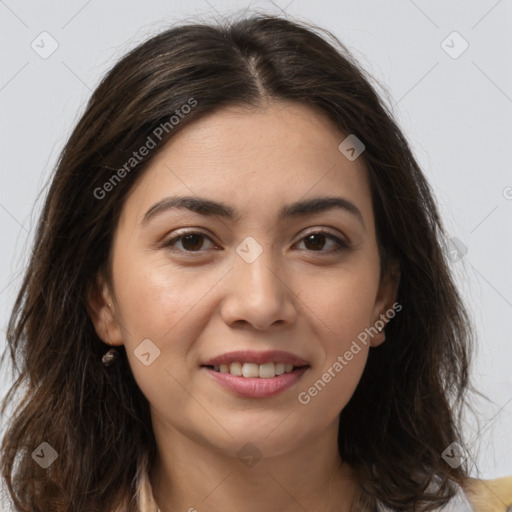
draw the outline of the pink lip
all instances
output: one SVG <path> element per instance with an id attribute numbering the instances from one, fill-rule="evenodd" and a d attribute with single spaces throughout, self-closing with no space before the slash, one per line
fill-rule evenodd
<path id="1" fill-rule="evenodd" d="M 296 369 L 292 372 L 283 374 L 272 378 L 253 378 L 241 377 L 225 373 L 217 372 L 209 368 L 204 368 L 216 381 L 226 389 L 242 397 L 257 398 L 269 397 L 280 393 L 294 385 L 302 376 L 309 366 L 304 366 Z M 252 362 L 244 358 L 243 362 Z M 264 361 L 269 362 L 269 358 Z"/>
<path id="2" fill-rule="evenodd" d="M 266 351 L 260 352 L 244 350 L 239 351 L 234 351 L 215 357 L 204 362 L 201 366 L 211 366 L 223 364 L 229 364 L 233 362 L 263 364 L 268 362 L 293 364 L 295 366 L 305 366 L 309 364 L 308 362 L 291 353 L 283 351 Z"/>

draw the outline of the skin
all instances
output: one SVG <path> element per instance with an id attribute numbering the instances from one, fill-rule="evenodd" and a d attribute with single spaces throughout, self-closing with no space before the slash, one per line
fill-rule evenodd
<path id="1" fill-rule="evenodd" d="M 384 341 L 384 333 L 376 335 L 306 406 L 298 402 L 298 394 L 313 385 L 349 348 L 359 334 L 378 320 L 395 302 L 398 272 L 388 273 L 380 280 L 380 268 L 368 174 L 362 158 L 350 162 L 337 148 L 345 136 L 320 115 L 304 105 L 282 101 L 269 103 L 260 108 L 226 108 L 198 120 L 181 131 L 160 151 L 125 201 L 112 246 L 112 287 L 98 275 L 97 288 L 90 301 L 90 314 L 99 337 L 115 345 L 125 345 L 134 377 L 149 402 L 159 455 L 150 473 L 153 494 L 162 512 L 178 510 L 222 511 L 229 510 L 332 511 L 349 510 L 357 487 L 351 469 L 341 460 L 337 451 L 338 416 L 356 389 L 370 350 Z M 240 349 L 289 351 L 307 360 L 311 366 L 295 386 L 275 396 L 264 398 L 240 398 L 220 387 L 200 365 L 213 356 Z M 142 218 L 155 203 L 170 195 L 195 195 L 221 201 L 240 211 L 241 218 L 236 221 L 202 215 L 182 209 L 164 211 L 144 225 Z M 340 196 L 354 203 L 362 214 L 364 225 L 349 211 L 335 209 L 277 222 L 277 213 L 285 204 L 321 196 Z M 133 353 L 143 339 L 149 339 L 160 349 L 160 356 L 147 367 Z M 256 240 L 264 252 L 250 264 L 236 253 L 237 246 L 248 236 Z M 245 466 L 236 454 L 248 441 L 256 446 L 262 458 L 252 467 Z M 328 237 L 309 240 L 306 236 L 323 228 L 349 245 L 342 253 L 332 253 L 337 243 Z M 170 248 L 162 245 L 186 229 L 207 236 L 187 242 L 179 238 Z"/>

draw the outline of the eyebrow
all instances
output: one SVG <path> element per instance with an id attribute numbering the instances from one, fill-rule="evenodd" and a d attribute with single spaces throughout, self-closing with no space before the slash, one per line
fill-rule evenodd
<path id="1" fill-rule="evenodd" d="M 166 211 L 173 209 L 186 209 L 201 215 L 219 217 L 225 218 L 236 222 L 242 217 L 237 210 L 226 204 L 209 199 L 196 196 L 177 196 L 175 197 L 167 197 L 154 204 L 146 213 L 142 219 L 141 224 L 146 224 L 152 219 Z M 362 213 L 356 205 L 347 199 L 340 197 L 320 197 L 311 199 L 299 201 L 283 206 L 278 215 L 278 221 L 290 218 L 295 218 L 334 209 L 341 209 L 347 211 L 358 219 L 365 231 L 366 229 Z"/>

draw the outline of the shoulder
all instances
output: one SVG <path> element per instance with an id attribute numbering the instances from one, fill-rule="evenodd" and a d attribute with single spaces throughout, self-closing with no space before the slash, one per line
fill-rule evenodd
<path id="1" fill-rule="evenodd" d="M 497 479 L 484 480 L 469 478 L 462 487 L 475 512 L 507 512 L 509 508 L 512 512 L 512 476 L 508 476 Z"/>

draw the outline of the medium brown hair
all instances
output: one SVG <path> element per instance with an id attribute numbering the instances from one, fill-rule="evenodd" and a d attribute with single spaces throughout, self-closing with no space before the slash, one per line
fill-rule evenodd
<path id="1" fill-rule="evenodd" d="M 376 500 L 400 510 L 430 510 L 446 502 L 454 493 L 451 480 L 462 484 L 467 475 L 464 465 L 452 469 L 440 456 L 451 442 L 460 439 L 460 416 L 468 386 L 468 368 L 472 332 L 469 319 L 451 277 L 443 249 L 444 233 L 432 192 L 391 112 L 377 94 L 370 76 L 358 65 L 344 45 L 329 32 L 302 22 L 261 14 L 218 23 L 194 23 L 168 29 L 132 50 L 111 69 L 92 95 L 86 109 L 61 154 L 38 224 L 32 255 L 9 322 L 8 347 L 18 377 L 4 399 L 3 411 L 21 391 L 3 440 L 1 462 L 3 475 L 17 511 L 42 512 L 136 510 L 136 470 L 145 458 L 152 462 L 156 452 L 148 404 L 132 375 L 123 346 L 118 363 L 107 368 L 100 363 L 106 347 L 96 333 L 87 312 L 87 300 L 97 272 L 108 274 L 113 235 L 125 198 L 159 150 L 176 133 L 204 115 L 230 105 L 260 106 L 269 100 L 288 100 L 307 105 L 331 121 L 342 134 L 354 134 L 366 145 L 362 157 L 369 173 L 382 272 L 387 271 L 392 261 L 399 261 L 401 276 L 397 298 L 403 309 L 386 328 L 387 342 L 371 350 L 362 378 L 351 400 L 341 412 L 338 447 L 341 458 L 354 469 L 361 488 L 360 508 L 375 506 Z M 95 195 L 164 122 L 192 98 L 197 104 L 161 137 L 157 148 L 126 172 L 100 200 Z M 47 470 L 35 463 L 30 453 L 45 440 L 60 454 Z"/>

